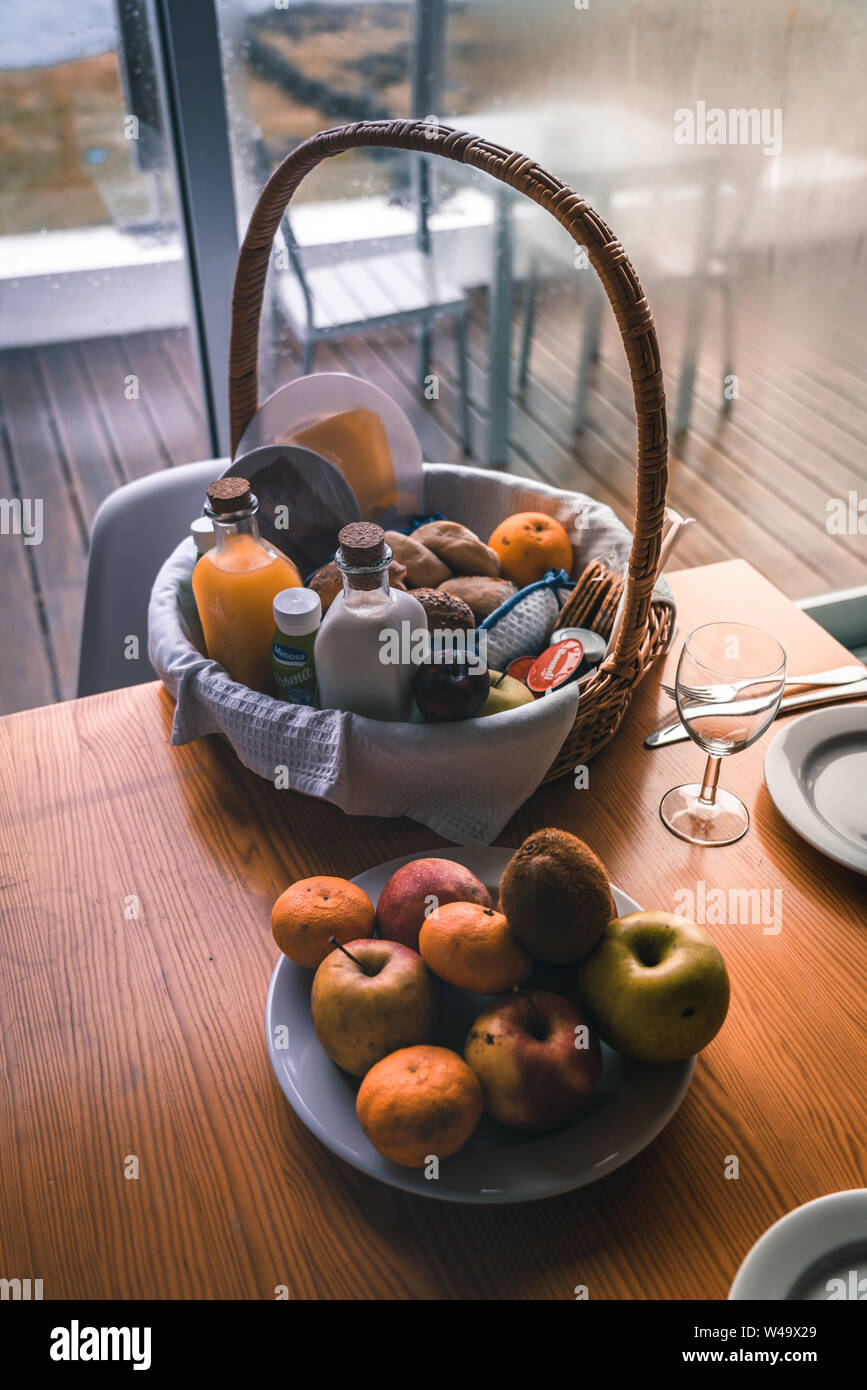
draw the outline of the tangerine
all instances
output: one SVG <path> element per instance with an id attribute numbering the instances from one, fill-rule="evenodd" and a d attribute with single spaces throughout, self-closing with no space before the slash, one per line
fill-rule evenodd
<path id="1" fill-rule="evenodd" d="M 439 1046 L 417 1045 L 397 1050 L 374 1064 L 361 1082 L 356 1101 L 357 1115 L 364 1133 L 379 1153 L 393 1162 L 410 1167 L 423 1167 L 432 1156 L 442 1160 L 458 1151 L 474 1131 L 481 1117 L 484 1103 L 481 1085 L 475 1074 L 457 1053 Z"/>
<path id="2" fill-rule="evenodd" d="M 501 912 L 469 902 L 454 902 L 441 905 L 427 916 L 420 931 L 419 950 L 428 967 L 442 979 L 456 987 L 484 994 L 501 994 L 526 981 L 533 968 L 532 958 L 512 935 L 506 918 Z"/>
<path id="3" fill-rule="evenodd" d="M 281 951 L 296 964 L 315 969 L 334 948 L 329 938 L 333 935 L 341 944 L 373 936 L 375 912 L 368 895 L 357 885 L 342 878 L 321 875 L 299 880 L 286 889 L 274 905 L 271 916 L 271 928 L 276 943 Z"/>
<path id="4" fill-rule="evenodd" d="M 493 532 L 488 543 L 499 556 L 501 575 L 510 580 L 520 588 L 539 580 L 550 569 L 571 571 L 573 560 L 572 544 L 562 524 L 544 512 L 521 512 L 507 517 Z"/>

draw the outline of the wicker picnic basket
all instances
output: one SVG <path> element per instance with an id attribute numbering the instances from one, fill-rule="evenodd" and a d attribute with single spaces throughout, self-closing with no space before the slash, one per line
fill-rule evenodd
<path id="1" fill-rule="evenodd" d="M 258 407 L 258 344 L 264 289 L 275 235 L 287 206 L 303 177 L 324 159 L 357 147 L 383 147 L 436 155 L 471 165 L 516 189 L 551 213 L 586 251 L 613 308 L 629 366 L 637 424 L 637 479 L 635 520 L 622 619 L 614 649 L 584 687 L 574 725 L 543 780 L 549 781 L 588 761 L 616 732 L 630 701 L 632 691 L 670 639 L 671 607 L 651 601 L 660 551 L 667 481 L 667 428 L 663 378 L 658 343 L 651 312 L 637 276 L 622 247 L 608 226 L 578 194 L 525 156 L 472 135 L 424 120 L 357 122 L 319 133 L 296 147 L 271 174 L 258 199 L 239 256 L 233 292 L 229 372 L 231 444 L 233 454 L 244 431 Z M 569 599 L 559 622 L 565 626 L 570 619 Z"/>

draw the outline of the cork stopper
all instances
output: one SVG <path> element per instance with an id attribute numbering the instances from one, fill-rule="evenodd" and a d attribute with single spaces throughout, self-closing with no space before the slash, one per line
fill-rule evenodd
<path id="1" fill-rule="evenodd" d="M 236 513 L 248 509 L 252 503 L 252 494 L 248 480 L 238 477 L 226 477 L 209 484 L 206 493 L 211 510 L 217 516 Z"/>
<path id="2" fill-rule="evenodd" d="M 343 561 L 347 566 L 354 567 L 376 566 L 385 559 L 385 542 L 383 529 L 375 523 L 360 522 L 346 525 L 340 530 L 338 538 Z"/>
<path id="3" fill-rule="evenodd" d="M 388 588 L 388 579 L 382 575 L 392 555 L 385 541 L 383 528 L 374 523 L 361 522 L 347 524 L 339 532 L 338 568 L 343 571 L 350 588 L 357 590 L 373 591 L 382 587 Z M 346 573 L 360 568 L 361 573 Z"/>

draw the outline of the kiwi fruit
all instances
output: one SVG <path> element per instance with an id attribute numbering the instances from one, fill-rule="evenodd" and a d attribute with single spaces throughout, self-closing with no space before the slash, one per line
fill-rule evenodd
<path id="1" fill-rule="evenodd" d="M 535 832 L 526 839 L 509 862 L 500 884 L 500 904 L 514 936 L 534 958 L 543 962 L 563 965 L 578 961 L 591 951 L 616 913 L 605 867 L 596 855 L 582 840 L 558 828 L 547 828 Z"/>

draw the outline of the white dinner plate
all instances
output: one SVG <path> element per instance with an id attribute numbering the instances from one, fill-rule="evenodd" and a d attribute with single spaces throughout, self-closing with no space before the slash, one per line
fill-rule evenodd
<path id="1" fill-rule="evenodd" d="M 855 704 L 823 708 L 804 715 L 783 727 L 770 744 L 765 755 L 764 772 L 767 789 L 780 814 L 799 835 L 829 858 L 867 875 L 867 705 Z"/>
<path id="2" fill-rule="evenodd" d="M 562 1131 L 532 1138 L 509 1131 L 485 1117 L 466 1146 L 442 1164 L 439 1180 L 426 1180 L 422 1170 L 396 1165 L 380 1155 L 365 1137 L 356 1117 L 355 1099 L 359 1081 L 340 1070 L 328 1057 L 316 1039 L 309 1002 L 313 971 L 298 967 L 281 955 L 272 975 L 267 998 L 265 1022 L 268 1050 L 278 1081 L 295 1112 L 324 1145 L 353 1166 L 390 1185 L 434 1198 L 471 1203 L 514 1203 L 558 1194 L 593 1182 L 629 1161 L 658 1135 L 678 1109 L 692 1077 L 695 1060 L 659 1066 L 631 1061 L 603 1045 L 603 1070 L 597 1094 L 576 1122 Z M 514 851 L 501 848 L 437 849 L 396 858 L 357 876 L 353 881 L 364 889 L 375 906 L 383 886 L 398 867 L 420 857 L 444 857 L 466 866 L 484 881 L 496 901 L 500 878 Z M 469 1026 L 491 998 L 443 986 L 439 1041 L 462 1054 Z M 618 915 L 640 910 L 634 901 L 612 885 Z M 279 1049 L 274 1043 L 279 1025 L 285 1025 L 288 1046 Z"/>
<path id="3" fill-rule="evenodd" d="M 828 1195 L 811 1201 L 795 1209 L 773 1224 L 751 1249 L 738 1271 L 729 1294 L 730 1300 L 793 1301 L 840 1301 L 867 1298 L 867 1189 L 854 1189 Z"/>
<path id="4" fill-rule="evenodd" d="M 386 392 L 366 380 L 344 373 L 315 373 L 294 380 L 280 388 L 262 403 L 245 430 L 235 454 L 234 465 L 239 464 L 246 455 L 259 448 L 286 443 L 300 431 L 334 414 L 365 408 L 378 415 L 387 435 L 397 486 L 397 502 L 393 513 L 377 518 L 383 525 L 424 512 L 424 485 L 421 444 L 408 416 Z"/>

